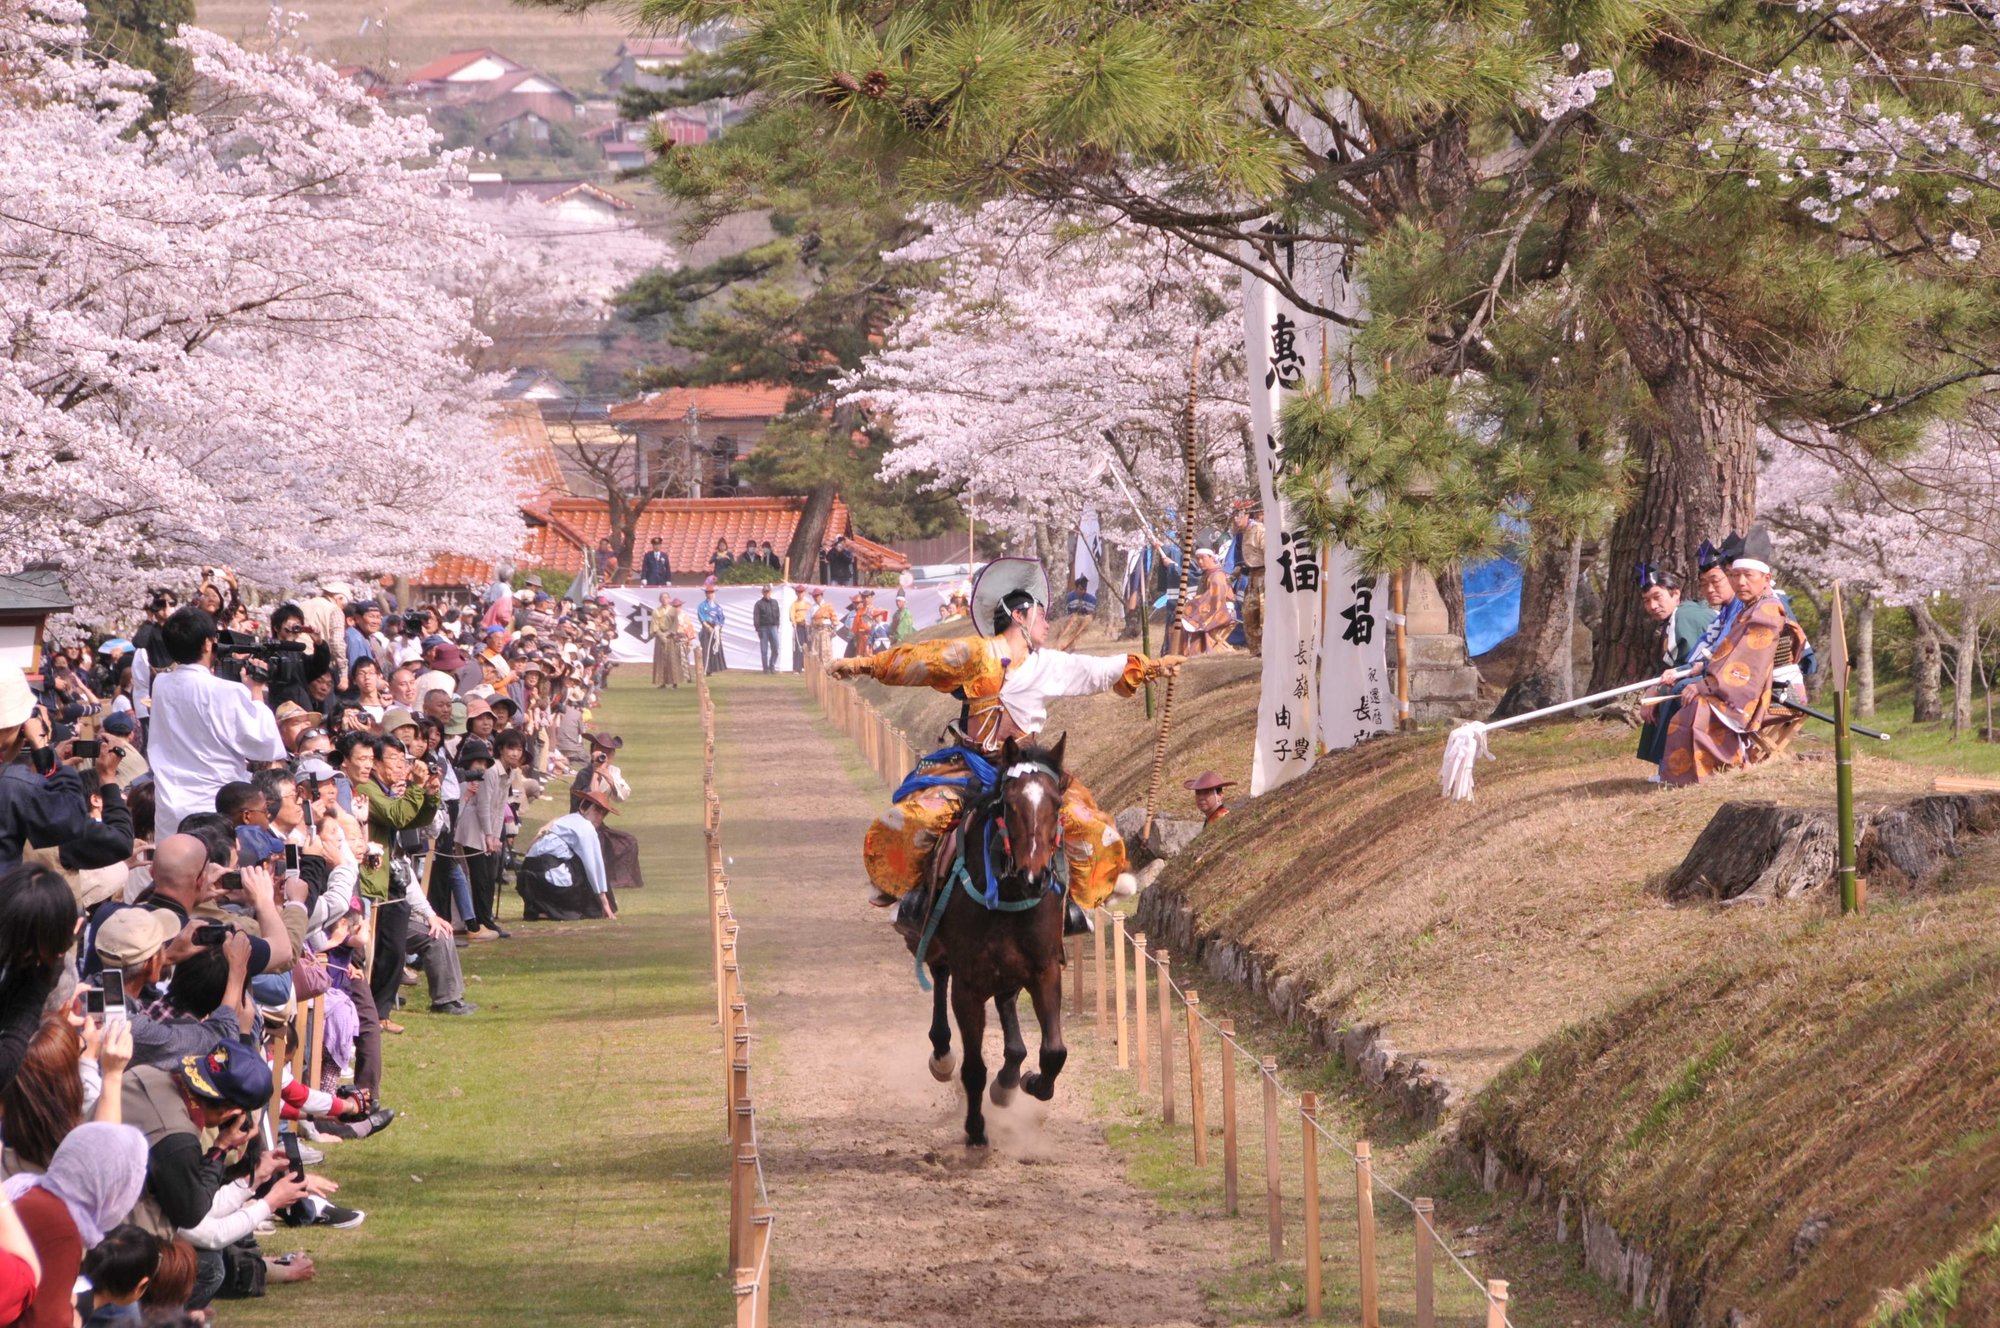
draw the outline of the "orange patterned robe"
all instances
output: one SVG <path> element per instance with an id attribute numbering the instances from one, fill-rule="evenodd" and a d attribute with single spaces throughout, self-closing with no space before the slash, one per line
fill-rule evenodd
<path id="1" fill-rule="evenodd" d="M 869 657 L 870 673 L 884 685 L 927 686 L 942 692 L 961 691 L 966 700 L 964 745 L 996 757 L 1008 736 L 1040 734 L 1049 699 L 1112 690 L 1127 697 L 1158 670 L 1155 664 L 1138 655 L 1098 657 L 1041 649 L 1018 661 L 1008 658 L 1003 638 L 961 637 L 905 643 Z M 958 818 L 965 797 L 962 789 L 946 785 L 921 789 L 890 808 L 867 829 L 863 859 L 874 887 L 897 898 L 920 884 L 935 846 Z M 1071 894 L 1087 910 L 1107 900 L 1128 862 L 1123 838 L 1080 780 L 1071 777 L 1061 808 L 1065 852 L 1069 861 Z M 961 761 L 922 763 L 923 773 L 952 776 L 966 773 Z"/>
<path id="2" fill-rule="evenodd" d="M 1714 649 L 1701 675 L 1688 685 L 1694 694 L 1674 715 L 1666 736 L 1662 772 L 1666 783 L 1683 786 L 1696 783 L 1720 770 L 1741 767 L 1747 762 L 1748 738 L 1762 724 L 1770 703 L 1772 674 L 1777 643 L 1787 624 L 1782 602 L 1769 593 L 1746 607 Z"/>

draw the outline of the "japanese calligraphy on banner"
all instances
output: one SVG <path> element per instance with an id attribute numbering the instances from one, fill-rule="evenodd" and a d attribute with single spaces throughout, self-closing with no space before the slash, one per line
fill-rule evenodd
<path id="1" fill-rule="evenodd" d="M 1387 728 L 1386 605 L 1378 579 L 1359 574 L 1349 550 L 1315 547 L 1294 522 L 1277 486 L 1283 455 L 1278 422 L 1287 394 L 1322 388 L 1344 397 L 1364 388 L 1346 353 L 1346 329 L 1298 310 L 1255 274 L 1246 274 L 1243 287 L 1249 404 L 1266 530 L 1266 560 L 1262 687 L 1251 783 L 1253 797 L 1310 771 L 1319 750 L 1345 748 Z M 1288 258 L 1292 284 L 1325 306 L 1345 313 L 1360 309 L 1359 293 L 1348 279 L 1336 248 L 1320 247 L 1326 256 Z"/>

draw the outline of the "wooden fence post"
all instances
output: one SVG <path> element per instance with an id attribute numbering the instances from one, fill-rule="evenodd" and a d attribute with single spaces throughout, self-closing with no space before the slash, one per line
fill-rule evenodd
<path id="1" fill-rule="evenodd" d="M 772 1208 L 760 1205 L 752 1209 L 753 1238 L 751 1266 L 755 1271 L 757 1282 L 755 1296 L 756 1309 L 753 1321 L 756 1328 L 768 1328 L 770 1307 L 774 1281 L 770 1248 L 774 1216 Z"/>
<path id="2" fill-rule="evenodd" d="M 1232 1217 L 1238 1214 L 1238 1152 L 1235 1053 L 1233 1020 L 1223 1019 L 1218 1022 L 1221 1038 L 1221 1084 L 1224 1140 L 1223 1163 L 1225 1214 Z"/>
<path id="3" fill-rule="evenodd" d="M 1072 1016 L 1080 1022 L 1084 1013 L 1084 969 L 1083 958 L 1084 952 L 1082 935 L 1072 938 L 1070 950 L 1070 960 L 1073 970 L 1072 993 Z"/>
<path id="4" fill-rule="evenodd" d="M 1494 1279 L 1487 1282 L 1488 1307 L 1487 1316 L 1487 1328 L 1506 1328 L 1508 1317 L 1507 1308 L 1509 1301 L 1508 1281 Z"/>
<path id="5" fill-rule="evenodd" d="M 748 1095 L 747 1033 L 743 1028 L 745 1013 L 744 1002 L 739 1001 L 731 1003 L 729 1024 L 724 1044 L 725 1076 L 729 1111 L 733 1114 L 736 1108 Z"/>
<path id="6" fill-rule="evenodd" d="M 312 997 L 313 1021 L 313 1037 L 309 1052 L 309 1088 L 318 1092 L 322 1075 L 325 1019 L 325 995 Z"/>
<path id="7" fill-rule="evenodd" d="M 1261 1061 L 1260 1068 L 1263 1090 L 1266 1177 L 1267 1189 L 1267 1214 L 1270 1256 L 1275 1261 L 1283 1255 L 1283 1224 L 1280 1168 L 1281 1164 L 1279 1130 L 1277 1068 L 1276 1059 L 1267 1057 Z"/>
<path id="8" fill-rule="evenodd" d="M 1188 1061 L 1191 1106 L 1190 1115 L 1194 1139 L 1194 1161 L 1197 1168 L 1207 1164 L 1206 1125 L 1202 1059 L 1199 1029 L 1199 992 L 1191 989 L 1185 993 Z"/>
<path id="9" fill-rule="evenodd" d="M 1415 1328 L 1435 1328 L 1433 1256 L 1434 1252 L 1433 1201 L 1430 1197 L 1417 1197 L 1413 1204 L 1416 1221 L 1413 1275 L 1415 1298 Z"/>
<path id="10" fill-rule="evenodd" d="M 1112 911 L 1113 936 L 1112 944 L 1117 1068 L 1122 1070 L 1130 1067 L 1129 1030 L 1127 1020 L 1127 999 L 1124 914 Z"/>
<path id="11" fill-rule="evenodd" d="M 1376 1235 L 1372 1188 L 1372 1149 L 1368 1140 L 1360 1140 L 1355 1147 L 1358 1226 L 1359 1287 L 1362 1328 L 1380 1328 L 1376 1255 Z"/>
<path id="12" fill-rule="evenodd" d="M 1093 972 L 1095 991 L 1095 1014 L 1097 1035 L 1101 1038 L 1106 1035 L 1108 1023 L 1108 1003 L 1105 982 L 1105 948 L 1104 927 L 1108 922 L 1109 910 L 1099 909 L 1092 932 Z"/>
<path id="13" fill-rule="evenodd" d="M 1175 1096 L 1173 1078 L 1173 1038 L 1171 1001 L 1170 954 L 1163 948 L 1157 954 L 1160 1078 L 1162 1097 L 1162 1122 L 1170 1126 L 1175 1123 Z"/>
<path id="14" fill-rule="evenodd" d="M 1300 1105 L 1303 1167 L 1304 1238 L 1303 1262 L 1306 1319 L 1321 1318 L 1323 1303 L 1317 1115 L 1317 1094 L 1310 1092 L 1301 1093 Z"/>
<path id="15" fill-rule="evenodd" d="M 753 1269 L 739 1266 L 735 1271 L 735 1283 L 734 1290 L 737 1328 L 756 1328 L 755 1312 L 756 1275 Z"/>
<path id="16" fill-rule="evenodd" d="M 1134 955 L 1134 991 L 1135 1017 L 1134 1021 L 1135 1069 L 1138 1085 L 1142 1094 L 1147 1086 L 1148 1066 L 1147 1003 L 1146 995 L 1147 977 L 1145 965 L 1146 936 L 1142 933 L 1134 932 L 1131 937 Z"/>
<path id="17" fill-rule="evenodd" d="M 732 1190 L 730 1257 L 732 1266 L 743 1266 L 751 1243 L 751 1211 L 755 1202 L 758 1149 L 752 1144 L 734 1149 L 735 1163 Z"/>

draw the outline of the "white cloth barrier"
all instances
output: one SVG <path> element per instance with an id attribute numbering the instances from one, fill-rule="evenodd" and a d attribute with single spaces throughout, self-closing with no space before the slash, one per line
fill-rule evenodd
<path id="1" fill-rule="evenodd" d="M 697 612 L 704 598 L 700 586 L 650 587 L 611 587 L 597 592 L 611 600 L 621 629 L 614 641 L 614 658 L 623 663 L 650 664 L 653 654 L 650 620 L 663 592 L 683 599 L 682 615 L 697 622 Z M 717 587 L 715 598 L 724 613 L 722 635 L 726 666 L 732 670 L 760 670 L 761 652 L 753 622 L 753 606 L 762 597 L 760 585 L 725 585 Z M 937 623 L 946 587 L 914 587 L 905 594 L 919 631 Z M 779 604 L 779 671 L 791 671 L 793 639 L 789 608 L 796 597 L 789 583 L 776 585 L 772 597 Z M 845 607 L 856 588 L 844 586 L 820 587 L 845 624 L 851 618 Z M 896 590 L 892 587 L 877 587 L 874 604 L 894 614 Z"/>

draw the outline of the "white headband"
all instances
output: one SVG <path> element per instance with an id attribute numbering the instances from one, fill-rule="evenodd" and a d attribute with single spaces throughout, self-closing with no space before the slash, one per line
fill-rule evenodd
<path id="1" fill-rule="evenodd" d="M 1730 570 L 1743 570 L 1760 572 L 1768 576 L 1772 574 L 1772 569 L 1769 564 L 1755 558 L 1739 557 L 1732 562 Z"/>

